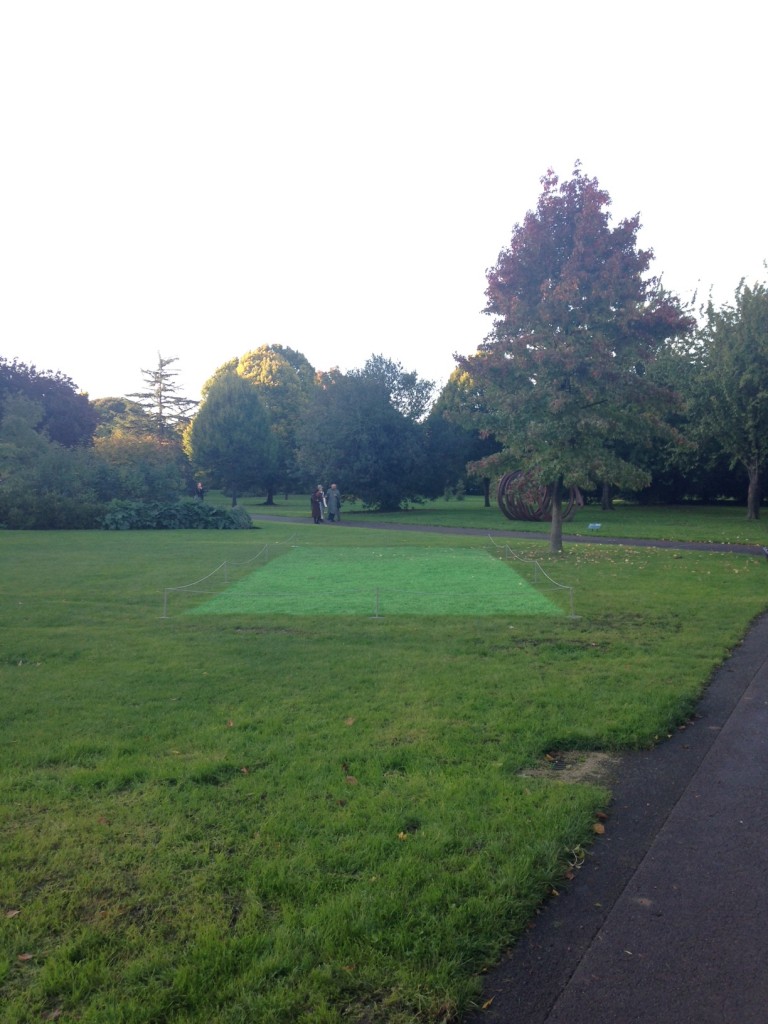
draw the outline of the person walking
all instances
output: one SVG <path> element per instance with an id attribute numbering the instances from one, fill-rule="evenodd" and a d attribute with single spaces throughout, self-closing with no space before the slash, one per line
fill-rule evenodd
<path id="1" fill-rule="evenodd" d="M 326 495 L 326 500 L 328 512 L 328 518 L 330 522 L 340 521 L 341 496 L 336 484 L 332 483 L 329 490 Z"/>
<path id="2" fill-rule="evenodd" d="M 318 484 L 311 496 L 311 505 L 312 517 L 315 524 L 323 523 L 323 511 L 325 504 L 325 498 L 322 486 Z"/>

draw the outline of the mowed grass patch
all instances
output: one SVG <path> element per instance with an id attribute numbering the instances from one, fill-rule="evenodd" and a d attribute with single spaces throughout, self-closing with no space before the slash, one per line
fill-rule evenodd
<path id="1" fill-rule="evenodd" d="M 50 1020 L 92 1024 L 433 1024 L 457 1017 L 480 996 L 479 973 L 525 929 L 537 906 L 593 838 L 594 813 L 610 801 L 605 788 L 519 775 L 552 750 L 650 746 L 686 719 L 711 673 L 767 603 L 765 558 L 580 546 L 543 562 L 557 580 L 576 586 L 579 616 L 389 616 L 161 615 L 163 588 L 200 578 L 222 562 L 245 563 L 266 542 L 285 542 L 296 528 L 270 524 L 251 534 L 191 532 L 57 534 L 1 533 L 0 672 L 3 718 L 0 740 L 0 1003 L 3 1024 Z M 445 538 L 411 534 L 391 538 L 393 548 L 445 547 Z M 348 548 L 350 532 L 330 529 L 312 545 Z M 381 549 L 382 535 L 360 530 L 359 548 Z M 450 542 L 475 547 L 477 537 Z"/>
<path id="2" fill-rule="evenodd" d="M 258 568 L 194 610 L 194 614 L 231 614 L 236 613 L 308 615 L 451 615 L 455 616 L 514 615 L 562 615 L 562 610 L 509 566 L 484 549 L 460 547 L 322 547 L 298 546 Z"/>

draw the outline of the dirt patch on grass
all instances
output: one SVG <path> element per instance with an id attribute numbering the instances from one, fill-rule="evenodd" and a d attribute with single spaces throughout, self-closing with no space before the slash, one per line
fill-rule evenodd
<path id="1" fill-rule="evenodd" d="M 586 783 L 594 785 L 609 786 L 614 784 L 620 762 L 620 755 L 606 752 L 573 750 L 574 751 L 553 751 L 547 754 L 538 765 L 524 769 L 518 774 L 522 776 L 555 779 L 570 783 Z"/>

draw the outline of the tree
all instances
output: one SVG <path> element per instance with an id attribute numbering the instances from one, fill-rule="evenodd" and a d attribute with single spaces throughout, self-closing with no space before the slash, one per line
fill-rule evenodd
<path id="1" fill-rule="evenodd" d="M 274 493 L 279 488 L 286 492 L 301 486 L 302 481 L 297 461 L 297 428 L 306 416 L 310 399 L 316 387 L 314 368 L 301 353 L 281 345 L 264 345 L 241 356 L 236 367 L 237 373 L 255 386 L 268 412 L 277 447 L 274 475 L 264 481 L 267 493 L 265 505 L 274 504 Z"/>
<path id="2" fill-rule="evenodd" d="M 2 416 L 0 420 L 0 482 L 16 476 L 24 469 L 38 462 L 49 447 L 51 442 L 41 434 L 38 428 L 42 418 L 42 406 L 21 394 L 14 394 L 5 398 L 2 404 Z"/>
<path id="3" fill-rule="evenodd" d="M 160 501 L 171 502 L 177 500 L 180 495 L 191 493 L 193 483 L 190 465 L 181 445 L 159 441 L 149 433 L 139 434 L 118 429 L 105 436 L 96 438 L 94 445 L 95 452 L 109 472 L 110 498 L 145 502 Z"/>
<path id="4" fill-rule="evenodd" d="M 2 402 L 3 414 L 0 423 L 0 526 L 15 529 L 97 528 L 103 507 L 98 491 L 101 468 L 93 448 L 86 445 L 68 447 L 50 439 L 39 429 L 43 416 L 42 403 L 33 401 L 24 395 L 16 393 L 6 397 Z"/>
<path id="5" fill-rule="evenodd" d="M 478 429 L 475 406 L 466 375 L 462 377 L 461 370 L 454 370 L 431 409 L 424 423 L 426 433 L 427 463 L 424 495 L 430 497 L 436 497 L 466 478 L 475 479 L 481 483 L 486 508 L 490 506 L 490 477 L 486 468 L 475 469 L 485 466 L 485 459 L 501 450 L 501 446 L 494 437 Z"/>
<path id="6" fill-rule="evenodd" d="M 319 375 L 319 386 L 312 398 L 308 414 L 299 431 L 301 465 L 314 481 L 326 484 L 337 482 L 343 494 L 360 498 L 366 505 L 383 510 L 398 509 L 402 502 L 420 496 L 420 481 L 423 462 L 423 428 L 393 407 L 387 388 L 378 380 L 332 372 Z"/>
<path id="7" fill-rule="evenodd" d="M 754 521 L 760 517 L 761 477 L 768 455 L 768 291 L 764 284 L 756 283 L 750 288 L 742 281 L 737 288 L 733 302 L 716 309 L 710 300 L 706 310 L 706 319 L 700 335 L 701 346 L 698 355 L 700 372 L 698 392 L 693 403 L 693 415 L 703 435 L 715 444 L 718 450 L 729 458 L 731 467 L 741 464 L 748 474 L 747 518 Z"/>
<path id="8" fill-rule="evenodd" d="M 553 507 L 550 546 L 553 553 L 562 551 L 561 499 L 565 488 L 606 481 L 623 486 L 642 486 L 650 480 L 646 471 L 623 455 L 616 441 L 648 444 L 668 429 L 663 414 L 674 396 L 651 379 L 646 370 L 662 346 L 671 338 L 689 331 L 695 324 L 674 296 L 662 290 L 657 279 L 645 277 L 653 252 L 637 249 L 638 215 L 610 227 L 609 196 L 596 181 L 583 175 L 577 163 L 572 178 L 562 183 L 551 169 L 542 179 L 543 190 L 537 205 L 513 231 L 511 242 L 488 272 L 486 313 L 495 318 L 493 329 L 474 356 L 456 358 L 480 398 L 478 424 L 503 444 L 502 452 L 484 461 L 497 469 L 522 469 L 552 489 Z"/>
<path id="9" fill-rule="evenodd" d="M 221 486 L 232 498 L 232 506 L 237 505 L 237 496 L 250 488 L 261 485 L 275 473 L 276 445 L 268 414 L 255 386 L 231 370 L 215 377 L 209 384 L 205 399 L 184 435 L 185 448 L 196 469 L 202 472 L 214 486 Z"/>
<path id="10" fill-rule="evenodd" d="M 70 378 L 60 372 L 40 371 L 15 359 L 11 362 L 0 356 L 0 415 L 5 398 L 16 395 L 22 396 L 39 405 L 41 414 L 36 429 L 50 440 L 69 448 L 91 444 L 98 420 L 97 414 L 87 395 L 78 391 Z"/>
<path id="11" fill-rule="evenodd" d="M 178 371 L 167 369 L 172 364 L 177 362 L 177 357 L 163 358 L 158 352 L 158 366 L 153 370 L 141 369 L 147 390 L 129 394 L 128 398 L 136 399 L 139 405 L 151 416 L 154 426 L 155 437 L 161 441 L 176 439 L 188 423 L 191 412 L 197 407 L 198 402 L 178 394 L 178 387 L 175 381 Z"/>
<path id="12" fill-rule="evenodd" d="M 386 388 L 393 406 L 403 415 L 412 420 L 419 420 L 427 413 L 435 387 L 434 381 L 420 379 L 415 371 L 405 371 L 401 363 L 374 354 L 366 362 L 362 368 L 351 371 L 348 376 L 378 381 Z"/>
<path id="13" fill-rule="evenodd" d="M 155 422 L 148 412 L 138 403 L 122 397 L 108 397 L 94 400 L 93 404 L 98 416 L 98 425 L 96 429 L 96 437 L 108 437 L 115 433 L 119 433 L 136 437 L 142 437 L 153 436 L 155 432 Z"/>

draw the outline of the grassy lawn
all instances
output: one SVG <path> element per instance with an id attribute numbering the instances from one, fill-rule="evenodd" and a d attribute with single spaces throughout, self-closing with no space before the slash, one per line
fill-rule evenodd
<path id="1" fill-rule="evenodd" d="M 749 556 L 579 545 L 552 559 L 535 539 L 509 543 L 519 555 L 536 557 L 558 583 L 574 588 L 576 614 L 541 614 L 537 603 L 511 609 L 488 606 L 500 580 L 526 594 L 533 585 L 517 565 L 492 560 L 482 537 L 317 528 L 265 521 L 253 532 L 0 533 L 3 572 L 0 682 L 4 710 L 0 752 L 0 999 L 2 1024 L 52 1020 L 85 1024 L 397 1024 L 450 1021 L 479 997 L 478 975 L 524 929 L 535 908 L 589 845 L 596 813 L 610 804 L 606 788 L 520 774 L 555 749 L 609 750 L 652 745 L 688 715 L 712 671 L 766 606 L 766 560 Z M 379 616 L 327 607 L 339 579 L 357 587 L 359 566 L 385 562 L 398 588 L 431 596 Z M 488 572 L 485 586 L 469 588 L 461 615 L 432 602 L 458 565 L 466 576 Z M 719 529 L 742 543 L 748 524 L 738 517 L 727 524 L 697 509 L 685 514 L 690 536 Z M 467 501 L 432 510 L 464 521 L 492 514 L 495 529 L 506 520 Z M 271 608 L 253 595 L 275 595 L 289 586 L 307 603 Z M 267 545 L 291 549 L 265 564 L 250 561 Z"/>
<path id="2" fill-rule="evenodd" d="M 600 523 L 599 536 L 764 545 L 768 544 L 768 518 L 751 522 L 747 520 L 745 507 L 731 505 L 713 506 L 642 506 L 617 502 L 612 511 L 603 511 L 595 504 L 576 510 L 573 520 L 564 524 L 564 534 L 576 536 L 593 535 L 589 524 Z M 504 517 L 493 499 L 490 508 L 484 508 L 482 497 L 468 496 L 463 501 L 438 499 L 395 513 L 365 512 L 360 504 L 346 504 L 341 511 L 345 522 L 402 523 L 419 526 L 435 526 L 529 533 L 543 541 L 548 537 L 549 523 L 512 522 Z M 309 518 L 309 497 L 291 495 L 288 499 L 277 497 L 273 506 L 265 507 L 263 497 L 241 499 L 240 504 L 255 516 L 264 515 Z M 211 494 L 210 500 L 225 505 L 229 503 L 222 495 Z"/>

